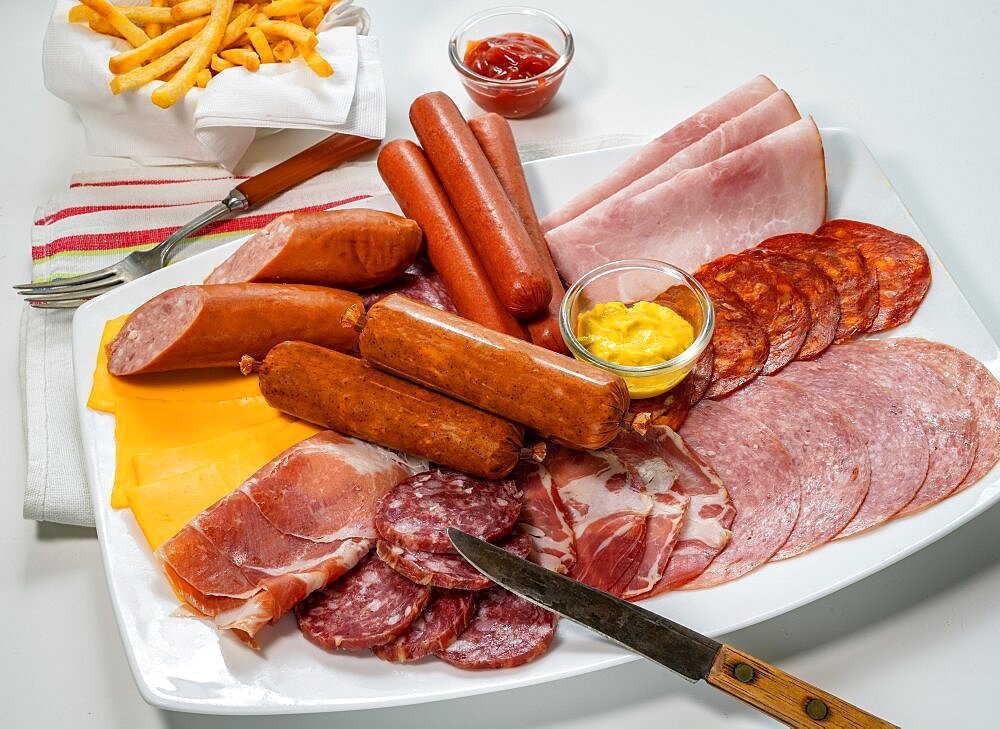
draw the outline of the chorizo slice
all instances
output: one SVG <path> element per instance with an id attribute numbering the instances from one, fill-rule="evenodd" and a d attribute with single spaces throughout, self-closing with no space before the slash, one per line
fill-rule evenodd
<path id="1" fill-rule="evenodd" d="M 693 406 L 704 397 L 711 383 L 712 375 L 714 364 L 714 345 L 710 342 L 696 364 L 690 375 L 692 379 L 691 387 L 690 400 L 689 404 Z"/>
<path id="2" fill-rule="evenodd" d="M 878 284 L 878 315 L 867 331 L 877 332 L 892 328 L 909 321 L 925 297 L 931 282 L 931 274 L 928 256 L 923 247 L 912 238 L 872 224 L 842 219 L 825 222 L 817 231 L 817 235 L 827 236 L 845 241 L 855 246 L 869 268 L 875 272 Z"/>
<path id="3" fill-rule="evenodd" d="M 465 630 L 476 610 L 476 602 L 474 593 L 462 590 L 435 589 L 427 606 L 414 622 L 400 635 L 390 642 L 373 647 L 372 652 L 381 659 L 398 663 L 414 661 L 446 648 Z"/>

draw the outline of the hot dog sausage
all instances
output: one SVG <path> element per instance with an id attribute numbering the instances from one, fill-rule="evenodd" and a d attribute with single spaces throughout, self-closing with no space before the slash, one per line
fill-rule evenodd
<path id="1" fill-rule="evenodd" d="M 252 283 L 180 286 L 162 293 L 144 304 L 131 314 L 118 334 L 107 346 L 109 371 L 116 376 L 182 369 L 235 366 L 243 355 L 262 357 L 275 345 L 289 339 L 298 339 L 345 351 L 352 349 L 357 336 L 342 326 L 341 319 L 349 308 L 361 306 L 361 298 L 352 293 L 324 287 L 305 285 Z"/>
<path id="2" fill-rule="evenodd" d="M 448 96 L 440 91 L 419 96 L 410 107 L 410 121 L 432 165 L 473 244 L 500 300 L 511 314 L 521 318 L 530 318 L 544 311 L 551 297 L 551 286 L 545 275 L 540 257 L 491 166 L 458 108 Z"/>
<path id="3" fill-rule="evenodd" d="M 469 125 L 498 178 L 540 256 L 543 271 L 551 286 L 552 294 L 547 310 L 528 322 L 527 327 L 534 344 L 566 355 L 570 354 L 559 328 L 559 311 L 565 291 L 560 277 L 556 269 L 539 223 L 509 122 L 503 117 L 493 112 L 469 120 Z"/>
<path id="4" fill-rule="evenodd" d="M 377 367 L 529 427 L 555 442 L 579 449 L 601 448 L 617 436 L 629 407 L 629 396 L 625 383 L 619 376 L 529 343 L 484 328 L 472 322 L 397 295 L 391 295 L 369 309 L 359 340 L 361 355 Z"/>
<path id="5" fill-rule="evenodd" d="M 524 328 L 506 309 L 497 297 L 489 278 L 441 184 L 422 150 L 409 140 L 395 140 L 383 146 L 378 157 L 378 170 L 405 215 L 416 221 L 423 230 L 427 243 L 427 254 L 440 277 L 459 314 L 492 329 L 523 339 L 527 338 Z"/>
<path id="6" fill-rule="evenodd" d="M 421 230 L 416 222 L 383 211 L 353 209 L 349 210 L 294 212 L 279 216 L 252 237 L 210 274 L 205 283 L 269 282 L 282 283 L 307 283 L 353 290 L 362 290 L 386 283 L 406 270 L 414 261 L 422 244 Z"/>
<path id="7" fill-rule="evenodd" d="M 524 432 L 521 427 L 500 418 L 375 369 L 359 359 L 303 342 L 284 342 L 271 349 L 259 367 L 259 383 L 261 392 L 269 404 L 294 416 L 370 442 L 426 458 L 430 461 L 488 479 L 501 479 L 515 467 L 520 457 Z"/>

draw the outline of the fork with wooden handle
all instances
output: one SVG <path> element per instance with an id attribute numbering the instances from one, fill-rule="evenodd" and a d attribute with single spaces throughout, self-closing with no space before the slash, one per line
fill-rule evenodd
<path id="1" fill-rule="evenodd" d="M 178 243 L 206 225 L 231 218 L 256 207 L 314 176 L 378 147 L 380 140 L 335 133 L 322 141 L 238 185 L 222 200 L 177 230 L 162 242 L 146 250 L 133 252 L 117 263 L 92 272 L 42 283 L 13 286 L 31 306 L 41 308 L 76 308 L 87 301 L 120 285 L 164 267 Z"/>

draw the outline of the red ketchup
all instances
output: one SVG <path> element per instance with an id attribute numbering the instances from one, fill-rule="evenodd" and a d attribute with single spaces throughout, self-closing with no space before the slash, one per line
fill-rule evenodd
<path id="1" fill-rule="evenodd" d="M 484 77 L 507 83 L 491 84 L 487 82 L 464 81 L 468 92 L 478 106 L 506 117 L 519 117 L 535 112 L 549 102 L 558 89 L 562 79 L 562 72 L 551 78 L 542 77 L 559 59 L 559 54 L 543 39 L 527 33 L 505 33 L 469 43 L 463 60 L 466 67 L 474 73 Z"/>

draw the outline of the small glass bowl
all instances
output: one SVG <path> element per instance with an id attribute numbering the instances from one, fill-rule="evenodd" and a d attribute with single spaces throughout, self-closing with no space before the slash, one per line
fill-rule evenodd
<path id="1" fill-rule="evenodd" d="M 574 53 L 573 37 L 567 26 L 549 13 L 528 7 L 500 7 L 480 12 L 464 20 L 455 31 L 449 42 L 449 57 L 471 99 L 484 110 L 497 113 L 508 118 L 523 117 L 539 111 L 556 95 Z M 544 39 L 559 56 L 558 60 L 542 74 L 524 80 L 500 80 L 474 73 L 464 62 L 465 55 L 470 44 L 488 37 L 508 33 L 527 33 Z"/>
<path id="2" fill-rule="evenodd" d="M 665 262 L 647 259 L 634 259 L 612 262 L 594 269 L 582 277 L 567 291 L 560 308 L 559 322 L 561 334 L 570 350 L 576 358 L 623 377 L 633 399 L 652 397 L 666 392 L 682 380 L 693 368 L 710 341 L 714 330 L 714 309 L 711 299 L 699 283 L 686 272 Z M 644 366 L 628 366 L 610 362 L 595 356 L 581 344 L 576 335 L 578 316 L 600 303 L 616 301 L 632 306 L 637 301 L 653 301 L 672 309 L 690 324 L 695 334 L 692 344 L 679 355 L 665 362 Z"/>

